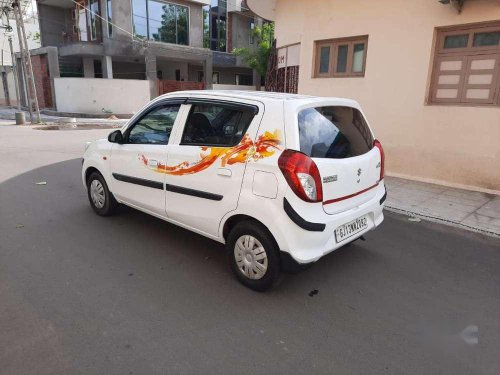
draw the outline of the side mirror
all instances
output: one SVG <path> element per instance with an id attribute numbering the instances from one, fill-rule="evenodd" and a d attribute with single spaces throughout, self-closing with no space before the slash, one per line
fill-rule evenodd
<path id="1" fill-rule="evenodd" d="M 111 143 L 116 143 L 121 144 L 125 141 L 124 140 L 123 136 L 120 130 L 116 130 L 112 132 L 111 132 L 108 137 L 108 141 Z"/>

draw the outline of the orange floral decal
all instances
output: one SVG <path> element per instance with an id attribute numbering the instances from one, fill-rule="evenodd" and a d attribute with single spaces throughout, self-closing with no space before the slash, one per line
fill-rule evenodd
<path id="1" fill-rule="evenodd" d="M 238 163 L 245 163 L 248 161 L 255 161 L 267 157 L 272 156 L 276 150 L 280 150 L 281 141 L 279 135 L 279 131 L 277 129 L 272 133 L 267 131 L 263 134 L 259 136 L 255 143 L 246 133 L 239 144 L 233 147 L 201 147 L 200 159 L 198 162 L 190 164 L 186 161 L 173 166 L 169 166 L 159 163 L 153 170 L 159 173 L 163 173 L 171 175 L 186 175 L 196 173 L 204 170 L 208 168 L 216 162 L 220 158 L 222 167 Z M 148 167 L 148 159 L 142 154 L 139 159 Z"/>

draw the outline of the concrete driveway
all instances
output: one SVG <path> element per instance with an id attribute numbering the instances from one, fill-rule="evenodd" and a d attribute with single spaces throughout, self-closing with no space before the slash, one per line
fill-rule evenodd
<path id="1" fill-rule="evenodd" d="M 235 282 L 226 263 L 222 245 L 131 209 L 123 208 L 112 218 L 100 218 L 92 212 L 80 180 L 80 156 L 85 140 L 106 135 L 110 130 L 46 131 L 0 126 L 0 348 L 0 374 L 367 374 L 498 374 L 500 370 L 500 243 L 497 239 L 426 222 L 410 222 L 407 217 L 389 213 L 380 229 L 367 235 L 367 241 L 358 241 L 326 257 L 309 269 L 296 275 L 286 275 L 275 289 L 265 294 L 252 292 Z"/>

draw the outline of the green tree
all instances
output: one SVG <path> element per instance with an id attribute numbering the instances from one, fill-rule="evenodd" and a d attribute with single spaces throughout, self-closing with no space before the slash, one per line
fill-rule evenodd
<path id="1" fill-rule="evenodd" d="M 36 42 L 40 43 L 41 41 L 41 34 L 38 32 L 34 32 L 36 33 L 29 32 L 27 36 L 27 39 L 30 39 Z"/>
<path id="2" fill-rule="evenodd" d="M 246 47 L 233 49 L 233 54 L 242 57 L 243 61 L 248 64 L 248 66 L 257 71 L 261 76 L 265 76 L 267 71 L 269 56 L 271 52 L 274 38 L 274 23 L 266 23 L 261 27 L 256 27 L 253 31 L 253 37 L 256 44 L 256 48 L 252 48 Z"/>

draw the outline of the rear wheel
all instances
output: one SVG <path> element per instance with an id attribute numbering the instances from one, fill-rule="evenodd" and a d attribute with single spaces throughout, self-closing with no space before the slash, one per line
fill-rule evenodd
<path id="1" fill-rule="evenodd" d="M 251 289 L 258 291 L 264 291 L 273 286 L 278 279 L 280 272 L 280 264 L 278 248 L 270 233 L 263 226 L 251 221 L 246 221 L 238 224 L 233 228 L 229 234 L 226 245 L 227 250 L 232 270 L 240 282 Z"/>
<path id="2" fill-rule="evenodd" d="M 118 205 L 118 204 L 111 192 L 110 192 L 106 183 L 103 177 L 100 173 L 96 172 L 92 172 L 89 177 L 87 181 L 87 188 L 88 196 L 90 204 L 96 213 L 101 216 L 108 216 L 114 213 Z"/>

